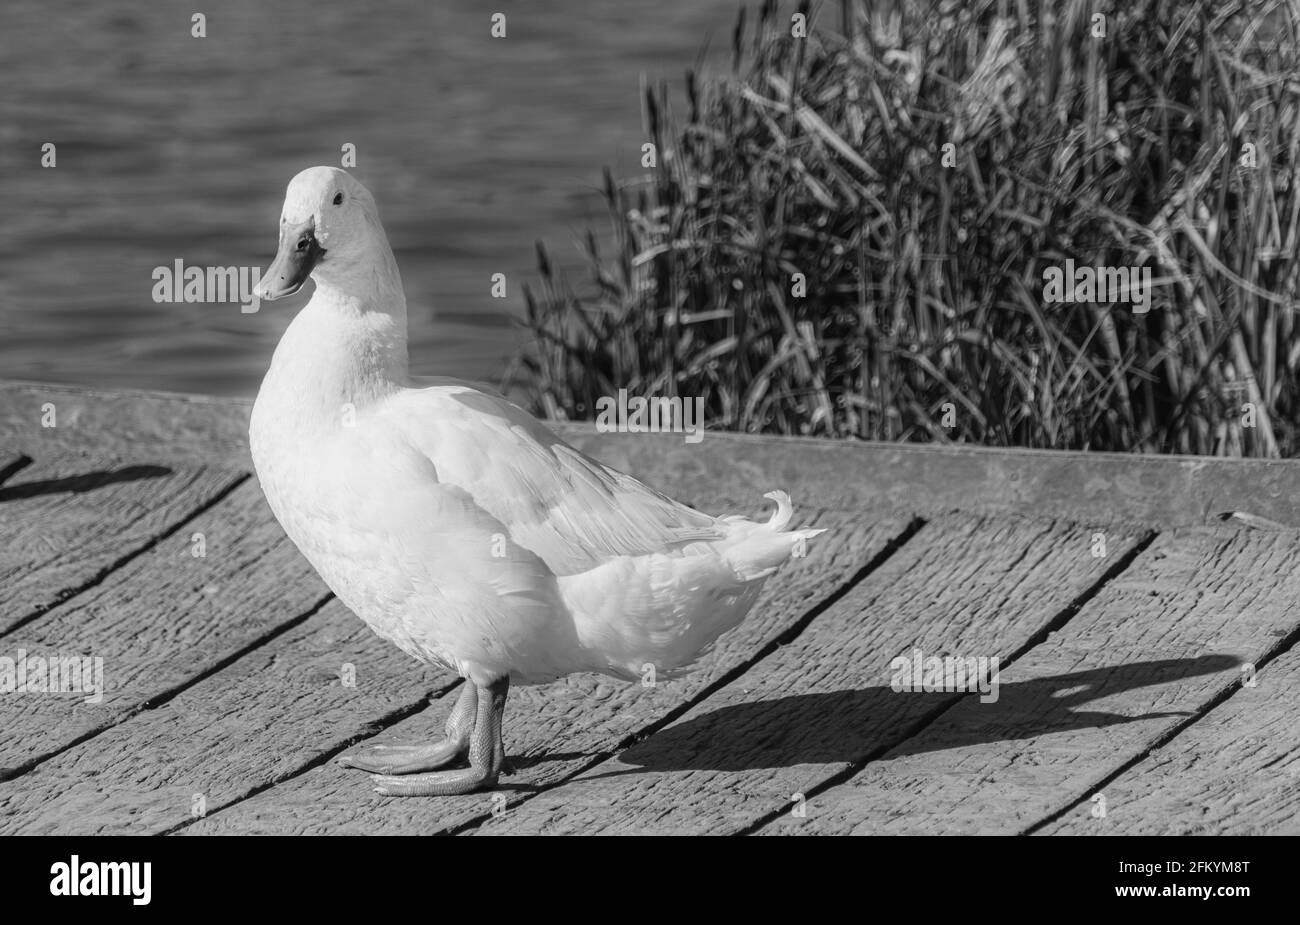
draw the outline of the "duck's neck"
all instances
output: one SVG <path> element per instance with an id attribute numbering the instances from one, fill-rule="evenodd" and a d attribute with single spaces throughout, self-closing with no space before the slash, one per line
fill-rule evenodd
<path id="1" fill-rule="evenodd" d="M 355 273 L 317 273 L 314 296 L 293 321 L 278 346 L 268 379 L 274 379 L 275 389 L 292 395 L 292 402 L 299 412 L 315 420 L 343 419 L 406 384 L 408 372 L 407 324 L 405 295 L 393 255 L 385 242 L 377 259 L 366 261 L 366 270 Z"/>

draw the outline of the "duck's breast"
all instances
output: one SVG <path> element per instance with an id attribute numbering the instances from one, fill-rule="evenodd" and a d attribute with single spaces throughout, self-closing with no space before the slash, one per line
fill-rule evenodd
<path id="1" fill-rule="evenodd" d="M 333 432 L 272 432 L 259 427 L 255 408 L 254 462 L 269 504 L 288 535 L 339 598 L 380 635 L 421 659 L 441 663 L 484 684 L 507 673 L 522 681 L 547 680 L 584 667 L 572 624 L 553 576 L 542 560 L 513 542 L 504 527 L 461 489 L 440 481 L 434 464 L 398 435 L 365 415 Z"/>

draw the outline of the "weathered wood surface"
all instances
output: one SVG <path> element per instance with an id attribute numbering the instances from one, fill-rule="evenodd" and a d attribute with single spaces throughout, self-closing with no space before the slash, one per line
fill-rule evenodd
<path id="1" fill-rule="evenodd" d="M 701 486 L 737 498 L 785 484 L 803 505 L 869 512 L 880 508 L 937 513 L 952 509 L 988 514 L 1018 513 L 1101 522 L 1125 520 L 1163 527 L 1217 523 L 1222 515 L 1236 510 L 1300 528 L 1300 463 L 1288 461 L 1012 450 L 955 445 L 920 445 L 783 438 L 709 432 L 699 444 L 689 445 L 673 434 L 600 434 L 588 424 L 556 424 L 556 429 L 582 450 L 655 483 L 661 490 L 681 494 Z M 73 387 L 0 381 L 0 447 L 29 453 L 58 448 L 156 464 L 221 465 L 248 471 L 247 429 L 250 401 L 142 392 L 98 392 Z M 41 408 L 50 402 L 58 409 L 57 428 L 41 427 Z"/>
<path id="2" fill-rule="evenodd" d="M 83 590 L 174 532 L 236 487 L 247 477 L 235 470 L 151 465 L 125 465 L 78 456 L 51 456 L 13 470 L 7 479 L 0 480 L 0 636 L 38 616 L 63 599 Z"/>
<path id="3" fill-rule="evenodd" d="M 1001 672 L 1001 692 L 996 704 L 966 697 L 920 733 L 895 747 L 844 784 L 809 799 L 806 819 L 781 818 L 777 832 L 906 834 L 915 830 L 917 818 L 941 814 L 947 831 L 969 834 L 1017 834 L 1057 811 L 1091 797 L 1107 777 L 1180 725 L 1193 720 L 1220 696 L 1241 687 L 1241 664 L 1261 662 L 1300 625 L 1300 533 L 1192 531 L 1163 535 L 1062 628 Z"/>
<path id="4" fill-rule="evenodd" d="M 906 522 L 886 521 L 867 524 L 824 514 L 813 519 L 834 529 L 791 569 L 787 583 L 767 585 L 752 617 L 724 639 L 690 676 L 649 687 L 592 675 L 574 676 L 553 684 L 512 690 L 507 713 L 506 746 L 514 772 L 506 777 L 497 805 L 486 795 L 419 801 L 395 801 L 372 794 L 367 775 L 329 763 L 194 827 L 196 833 L 241 831 L 307 833 L 328 831 L 356 833 L 378 829 L 387 833 L 428 834 L 454 830 L 518 803 L 539 788 L 553 786 L 680 710 L 729 673 L 743 670 L 756 656 L 796 629 L 805 616 L 841 591 L 908 528 Z M 449 705 L 438 704 L 436 722 L 424 715 L 393 727 L 380 741 L 417 741 L 440 729 Z"/>
<path id="5" fill-rule="evenodd" d="M 479 832 L 719 834 L 743 831 L 836 774 L 885 749 L 936 712 L 960 699 L 958 694 L 899 694 L 890 689 L 892 659 L 918 649 L 925 653 L 1009 657 L 1043 634 L 1101 578 L 1111 563 L 1090 554 L 1091 531 L 1070 525 L 1002 519 L 991 521 L 960 514 L 929 523 L 879 570 L 861 581 L 799 637 L 714 694 L 676 722 L 569 783 L 523 804 L 518 810 L 481 828 Z M 1139 538 L 1115 531 L 1107 550 L 1121 558 Z"/>
<path id="6" fill-rule="evenodd" d="M 5 733 L 0 742 L 0 777 L 7 776 L 116 724 L 154 701 L 186 686 L 240 653 L 254 648 L 310 611 L 329 593 L 271 517 L 256 483 L 246 480 L 218 505 L 194 518 L 182 535 L 172 536 L 110 574 L 103 582 L 2 638 L 6 655 L 22 650 L 34 656 L 73 655 L 103 658 L 103 701 L 94 704 L 75 694 L 8 694 L 0 702 Z M 203 535 L 204 557 L 195 556 L 195 533 Z"/>
<path id="7" fill-rule="evenodd" d="M 1300 651 L 1292 648 L 1262 667 L 1254 677 L 1244 675 L 1240 689 L 1181 734 L 1155 750 L 1099 790 L 1106 802 L 1104 817 L 1098 810 L 1099 802 L 1091 800 L 1036 830 L 1036 834 L 1143 835 L 1300 835 L 1300 677 Z"/>
<path id="8" fill-rule="evenodd" d="M 148 709 L 41 764 L 21 779 L 21 785 L 0 793 L 0 834 L 158 834 L 193 821 L 196 812 L 215 812 L 236 800 L 307 769 L 312 763 L 423 707 L 430 696 L 451 688 L 460 679 L 441 670 L 421 667 L 394 647 L 383 643 L 336 600 L 307 620 L 154 708 Z M 374 796 L 364 775 L 354 777 L 360 802 Z"/>
<path id="9" fill-rule="evenodd" d="M 0 446 L 36 458 L 56 453 L 88 453 L 122 460 L 219 466 L 248 471 L 247 430 L 250 403 L 195 396 L 146 392 L 102 391 L 67 386 L 0 381 Z M 52 405 L 54 417 L 47 417 Z"/>
<path id="10" fill-rule="evenodd" d="M 99 704 L 77 694 L 0 693 L 0 833 L 255 833 L 1028 832 L 1297 832 L 1300 804 L 1300 656 L 1300 532 L 1300 464 L 817 442 L 712 434 L 695 446 L 670 435 L 602 435 L 576 424 L 561 429 L 578 446 L 705 510 L 759 514 L 763 492 L 782 486 L 795 497 L 798 520 L 834 528 L 768 587 L 752 615 L 685 678 L 648 687 L 587 675 L 510 693 L 505 736 L 511 767 L 498 793 L 443 799 L 387 799 L 373 793 L 365 773 L 337 767 L 332 758 L 360 740 L 415 741 L 438 732 L 460 682 L 444 671 L 422 667 L 373 635 L 329 593 L 277 527 L 248 468 L 245 402 L 0 382 L 0 653 L 102 657 L 106 690 Z M 928 654 L 1000 657 L 999 700 L 981 704 L 978 693 L 894 693 L 889 662 L 916 649 Z M 1226 510 L 1261 515 L 1276 523 L 1255 530 L 1219 521 Z M 1259 669 L 1244 687 L 1241 660 Z"/>

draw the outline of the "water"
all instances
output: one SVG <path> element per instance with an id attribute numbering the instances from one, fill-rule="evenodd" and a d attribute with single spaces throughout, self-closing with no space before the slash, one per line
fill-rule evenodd
<path id="1" fill-rule="evenodd" d="M 715 63 L 727 49 L 738 0 L 555 0 L 546 3 L 460 0 L 349 3 L 291 0 L 177 4 L 143 0 L 108 3 L 5 0 L 0 25 L 0 377 L 234 395 L 253 395 L 280 335 L 309 292 L 242 315 L 237 304 L 155 304 L 151 297 L 155 266 L 267 266 L 273 255 L 280 202 L 289 177 L 310 164 L 338 164 L 343 143 L 357 145 L 356 175 L 375 193 L 408 290 L 413 371 L 497 380 L 523 336 L 511 320 L 522 312 L 519 284 L 533 274 L 533 241 L 544 238 L 562 263 L 580 266 L 574 237 L 604 213 L 595 193 L 603 164 L 634 173 L 641 142 L 640 79 L 667 79 L 677 90 L 710 33 Z M 491 11 L 507 14 L 507 38 L 489 36 Z M 491 275 L 508 274 L 508 299 L 491 298 Z M 207 14 L 207 38 L 191 37 L 193 11 Z M 39 166 L 44 142 L 57 144 L 57 167 Z"/>

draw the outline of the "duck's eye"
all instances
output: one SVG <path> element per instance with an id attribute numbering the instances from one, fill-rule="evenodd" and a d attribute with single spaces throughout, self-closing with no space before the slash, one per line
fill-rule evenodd
<path id="1" fill-rule="evenodd" d="M 343 198 L 343 194 L 340 192 L 336 194 L 333 200 L 333 205 L 341 205 Z"/>

